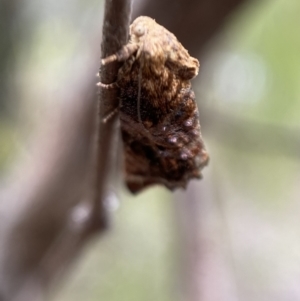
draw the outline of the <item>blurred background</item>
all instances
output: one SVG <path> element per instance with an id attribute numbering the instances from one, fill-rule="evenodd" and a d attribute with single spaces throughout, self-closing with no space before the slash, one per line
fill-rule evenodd
<path id="1" fill-rule="evenodd" d="M 230 13 L 218 29 L 196 54 L 197 47 L 192 47 L 190 53 L 201 62 L 200 75 L 192 82 L 198 102 L 203 137 L 211 158 L 209 165 L 204 169 L 202 181 L 191 181 L 187 191 L 168 192 L 164 187 L 154 187 L 134 197 L 120 184 L 114 184 L 117 196 L 113 196 L 112 227 L 100 238 L 89 244 L 67 278 L 51 292 L 50 300 L 108 300 L 112 301 L 183 300 L 204 301 L 227 300 L 277 300 L 300 300 L 300 190 L 299 186 L 300 174 L 300 2 L 296 0 L 248 1 L 244 2 Z M 5 179 L 18 164 L 32 155 L 30 146 L 42 129 L 53 126 L 58 115 L 67 114 L 67 104 L 61 103 L 61 96 L 70 94 L 70 83 L 84 81 L 84 70 L 88 70 L 93 77 L 99 67 L 99 59 L 89 57 L 93 47 L 93 53 L 100 53 L 100 36 L 103 12 L 103 2 L 98 0 L 77 0 L 45 1 L 28 0 L 24 1 L 2 1 L 0 24 L 1 43 L 0 48 L 0 178 Z M 190 50 L 184 39 L 197 45 L 197 29 L 188 40 L 189 31 L 179 33 L 178 39 Z M 134 16 L 139 10 L 144 1 L 135 1 Z M 156 18 L 157 22 L 167 27 L 171 14 L 167 20 Z M 181 2 L 172 1 L 180 12 Z M 177 21 L 182 22 L 188 15 Z"/>

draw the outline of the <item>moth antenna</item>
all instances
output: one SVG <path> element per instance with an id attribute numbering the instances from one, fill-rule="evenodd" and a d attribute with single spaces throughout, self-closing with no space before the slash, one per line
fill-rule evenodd
<path id="1" fill-rule="evenodd" d="M 119 106 L 117 107 L 106 115 L 102 120 L 102 123 L 107 123 L 110 119 L 111 121 L 111 119 L 115 114 L 119 112 Z"/>
<path id="2" fill-rule="evenodd" d="M 141 95 L 142 77 L 142 68 L 141 64 L 143 64 L 143 57 L 141 57 L 140 60 L 141 61 L 139 66 L 138 83 L 138 92 L 137 107 L 138 119 L 139 123 L 143 125 L 141 117 L 141 109 L 140 101 Z M 141 47 L 142 47 L 142 51 L 144 51 L 145 46 L 144 42 Z"/>
<path id="3" fill-rule="evenodd" d="M 141 90 L 142 74 L 142 70 L 141 65 L 139 69 L 138 82 L 138 91 L 137 104 L 137 108 L 138 120 L 140 124 L 144 124 L 142 123 L 141 114 L 140 106 Z"/>
<path id="4" fill-rule="evenodd" d="M 138 50 L 139 46 L 137 43 L 132 43 L 124 46 L 117 52 L 107 57 L 102 59 L 101 62 L 102 65 L 106 65 L 115 61 L 122 62 L 126 61 L 128 58 Z"/>
<path id="5" fill-rule="evenodd" d="M 151 140 L 151 135 L 149 131 L 144 125 L 142 121 L 141 114 L 141 104 L 140 106 L 141 95 L 142 77 L 142 70 L 141 65 L 139 69 L 138 80 L 138 92 L 137 103 L 137 107 L 138 121 L 144 128 L 149 139 L 150 142 Z M 151 142 L 153 148 L 158 152 L 158 149 L 156 145 Z"/>
<path id="6" fill-rule="evenodd" d="M 138 81 L 138 90 L 137 103 L 137 107 L 138 121 L 144 128 L 149 139 L 150 143 L 154 149 L 155 149 L 158 154 L 159 150 L 156 145 L 155 143 L 151 142 L 151 134 L 147 128 L 144 125 L 142 121 L 141 114 L 141 96 L 142 78 L 142 68 L 140 64 L 139 68 Z M 160 163 L 164 165 L 164 162 L 162 162 Z M 142 63 L 142 60 L 141 61 Z"/>

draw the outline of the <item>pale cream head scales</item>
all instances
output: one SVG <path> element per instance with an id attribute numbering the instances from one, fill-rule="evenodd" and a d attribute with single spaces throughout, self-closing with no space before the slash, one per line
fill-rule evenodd
<path id="1" fill-rule="evenodd" d="M 142 24 L 138 24 L 137 26 L 132 29 L 132 34 L 139 38 L 140 37 L 144 35 L 145 33 L 145 28 Z"/>
<path id="2" fill-rule="evenodd" d="M 137 43 L 141 41 L 147 33 L 147 31 L 149 27 L 148 23 L 151 22 L 155 22 L 154 20 L 148 17 L 141 16 L 134 20 L 135 21 L 131 24 L 130 29 L 131 42 Z"/>

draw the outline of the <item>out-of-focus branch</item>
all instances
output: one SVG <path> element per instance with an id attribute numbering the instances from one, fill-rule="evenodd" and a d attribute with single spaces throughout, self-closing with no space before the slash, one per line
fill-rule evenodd
<path id="1" fill-rule="evenodd" d="M 41 129 L 41 136 L 36 138 L 35 153 L 24 166 L 19 166 L 17 173 L 12 176 L 12 180 L 5 191 L 1 191 L 1 221 L 2 225 L 0 235 L 0 300 L 21 300 L 27 301 L 42 300 L 46 289 L 51 285 L 56 278 L 76 257 L 93 233 L 97 233 L 106 227 L 106 215 L 103 203 L 109 165 L 112 158 L 111 153 L 111 142 L 113 138 L 113 122 L 102 124 L 102 116 L 106 114 L 105 107 L 114 107 L 117 102 L 116 95 L 109 92 L 102 93 L 99 102 L 100 111 L 97 117 L 98 121 L 96 147 L 92 146 L 92 138 L 95 126 L 92 116 L 95 111 L 95 89 L 91 87 L 93 72 L 91 66 L 87 66 L 87 70 L 81 70 L 83 75 L 79 83 L 73 84 L 71 89 L 60 103 L 70 105 L 55 122 L 49 121 L 54 125 L 49 129 Z M 103 56 L 115 52 L 126 42 L 129 25 L 131 0 L 107 0 L 103 31 L 103 41 L 102 46 Z M 113 64 L 102 71 L 101 76 L 103 81 L 114 81 L 117 75 L 118 66 Z"/>
<path id="2" fill-rule="evenodd" d="M 43 270 L 41 264 L 49 250 L 65 228 L 72 208 L 85 197 L 87 168 L 91 151 L 91 138 L 93 126 L 91 120 L 95 89 L 91 86 L 92 78 L 87 77 L 85 81 L 78 83 L 78 89 L 64 96 L 62 103 L 66 101 L 73 104 L 69 111 L 65 107 L 62 114 L 63 118 L 55 120 L 45 120 L 45 126 L 40 129 L 40 135 L 36 139 L 30 157 L 26 163 L 20 165 L 16 171 L 7 182 L 5 191 L 1 191 L 0 270 L 0 292 L 3 300 L 12 300 L 22 292 L 22 300 L 38 300 L 38 294 L 42 293 L 44 288 L 48 283 Z M 47 122 L 52 122 L 52 127 L 46 127 Z"/>

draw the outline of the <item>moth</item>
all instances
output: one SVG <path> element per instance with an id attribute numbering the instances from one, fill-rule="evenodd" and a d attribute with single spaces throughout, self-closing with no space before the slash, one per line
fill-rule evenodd
<path id="1" fill-rule="evenodd" d="M 136 193 L 150 185 L 159 184 L 165 185 L 168 189 L 173 190 L 180 187 L 185 188 L 189 180 L 193 178 L 201 178 L 201 170 L 208 162 L 209 157 L 204 145 L 200 130 L 199 115 L 194 93 L 191 87 L 191 79 L 198 75 L 199 65 L 198 60 L 190 56 L 188 52 L 173 34 L 150 18 L 145 16 L 141 16 L 134 20 L 130 27 L 130 35 L 129 42 L 116 53 L 101 60 L 103 65 L 116 61 L 123 62 L 123 66 L 119 69 L 117 82 L 109 84 L 98 83 L 103 88 L 118 88 L 120 103 L 119 107 L 121 131 L 124 146 L 125 170 L 125 180 L 130 191 Z"/>

